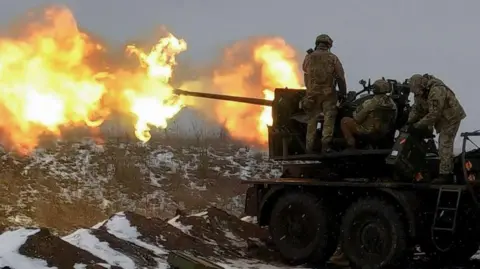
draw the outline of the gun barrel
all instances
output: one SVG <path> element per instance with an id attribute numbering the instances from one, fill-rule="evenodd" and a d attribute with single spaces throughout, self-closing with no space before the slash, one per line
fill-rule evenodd
<path id="1" fill-rule="evenodd" d="M 218 94 L 206 93 L 189 91 L 178 89 L 174 89 L 173 92 L 174 94 L 179 95 L 191 96 L 195 97 L 211 99 L 230 101 L 257 105 L 266 106 L 272 106 L 273 102 L 274 101 L 256 98 L 242 97 L 226 95 Z"/>

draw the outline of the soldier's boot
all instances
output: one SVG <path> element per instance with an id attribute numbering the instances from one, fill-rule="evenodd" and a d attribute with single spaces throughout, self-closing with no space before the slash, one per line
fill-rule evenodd
<path id="1" fill-rule="evenodd" d="M 313 149 L 313 145 L 308 143 L 306 145 L 306 151 L 305 149 L 306 154 L 312 154 L 314 153 Z"/>
<path id="2" fill-rule="evenodd" d="M 354 138 L 353 137 L 351 138 L 347 138 L 346 141 L 347 145 L 347 149 L 354 149 L 355 147 L 356 142 Z"/>
<path id="3" fill-rule="evenodd" d="M 337 250 L 330 259 L 329 262 L 330 263 L 339 267 L 347 267 L 351 264 L 350 263 L 342 251 L 338 250 Z"/>
<path id="4" fill-rule="evenodd" d="M 328 153 L 332 152 L 332 150 L 330 146 L 330 143 L 328 142 L 322 142 L 321 154 L 322 153 Z"/>
<path id="5" fill-rule="evenodd" d="M 453 182 L 453 175 L 451 174 L 440 174 L 439 177 L 431 182 L 433 184 L 452 184 Z"/>

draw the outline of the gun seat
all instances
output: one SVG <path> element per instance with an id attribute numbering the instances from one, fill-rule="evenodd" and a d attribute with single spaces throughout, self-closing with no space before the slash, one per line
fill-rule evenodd
<path id="1" fill-rule="evenodd" d="M 365 134 L 360 134 L 356 135 L 357 147 L 361 148 L 366 146 L 370 146 L 374 149 L 380 149 L 391 148 L 394 142 L 392 133 L 388 133 L 386 134 L 382 132 L 377 132 L 379 133 Z"/>

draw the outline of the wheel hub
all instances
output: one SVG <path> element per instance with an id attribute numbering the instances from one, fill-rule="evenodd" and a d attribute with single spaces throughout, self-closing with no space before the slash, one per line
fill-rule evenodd
<path id="1" fill-rule="evenodd" d="M 376 254 L 381 254 L 384 250 L 384 242 L 383 238 L 386 236 L 385 231 L 381 226 L 374 222 L 369 222 L 364 225 L 360 231 L 360 240 L 363 248 L 367 253 Z"/>
<path id="2" fill-rule="evenodd" d="M 298 208 L 292 208 L 284 211 L 285 217 L 285 223 L 284 221 L 285 229 L 285 236 L 284 240 L 286 240 L 297 247 L 304 247 L 308 245 L 312 240 L 311 235 L 311 224 L 308 217 Z"/>

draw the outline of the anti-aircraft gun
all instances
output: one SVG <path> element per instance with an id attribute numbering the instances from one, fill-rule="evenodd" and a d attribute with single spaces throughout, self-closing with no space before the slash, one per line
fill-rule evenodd
<path id="1" fill-rule="evenodd" d="M 305 143 L 307 124 L 307 114 L 301 106 L 302 100 L 305 96 L 306 91 L 302 89 L 275 88 L 273 100 L 268 100 L 208 93 L 187 91 L 178 89 L 173 92 L 176 94 L 203 98 L 238 102 L 272 107 L 272 125 L 268 127 L 268 141 L 269 157 L 274 160 L 291 162 L 284 164 L 284 174 L 293 176 L 299 173 L 306 175 L 315 175 L 322 178 L 326 172 L 332 178 L 337 178 L 365 176 L 391 176 L 391 169 L 384 161 L 390 152 L 394 143 L 395 131 L 402 127 L 407 121 L 410 108 L 408 97 L 410 89 L 406 81 L 402 83 L 391 79 L 387 79 L 391 88 L 391 96 L 397 105 L 398 113 L 397 120 L 387 135 L 379 137 L 373 137 L 366 136 L 357 138 L 358 150 L 354 152 L 344 152 L 345 142 L 340 126 L 340 122 L 343 117 L 351 117 L 359 105 L 373 97 L 371 81 L 360 80 L 363 89 L 357 92 L 353 91 L 348 92 L 345 101 L 339 104 L 334 131 L 333 148 L 337 151 L 329 154 L 306 154 Z M 317 137 L 314 149 L 319 153 L 321 149 L 321 139 L 323 124 L 323 115 L 318 118 Z M 301 167 L 292 161 L 322 161 L 323 166 Z"/>
<path id="2" fill-rule="evenodd" d="M 178 89 L 173 91 L 176 94 L 204 98 L 238 102 L 264 106 L 271 106 L 273 123 L 268 128 L 269 154 L 271 159 L 278 160 L 291 160 L 314 159 L 320 157 L 313 155 L 306 155 L 305 144 L 307 116 L 300 104 L 305 95 L 305 89 L 278 88 L 274 90 L 274 100 L 268 100 L 208 93 L 187 91 Z M 353 91 L 349 92 L 345 101 L 339 105 L 338 114 L 334 131 L 334 148 L 341 151 L 345 145 L 343 137 L 340 128 L 340 122 L 341 118 L 347 116 L 351 117 L 356 108 L 362 103 L 373 96 L 371 93 L 372 86 L 369 79 L 368 85 L 363 79 L 360 82 L 364 89 L 358 92 Z M 386 80 L 390 83 L 392 97 L 396 103 L 399 113 L 397 120 L 394 127 L 396 129 L 404 125 L 407 119 L 410 107 L 408 103 L 409 88 L 406 83 L 400 83 L 395 80 Z M 364 146 L 368 145 L 376 149 L 390 149 L 393 144 L 393 139 L 394 131 L 387 136 L 364 142 L 362 138 L 359 139 L 359 146 Z M 322 126 L 323 118 L 321 115 L 318 120 L 320 127 L 317 132 L 317 142 L 314 149 L 320 153 Z"/>
<path id="3" fill-rule="evenodd" d="M 463 141 L 462 153 L 455 157 L 454 182 L 449 185 L 431 185 L 430 181 L 439 167 L 438 155 L 427 156 L 428 147 L 423 138 L 402 128 L 407 120 L 410 109 L 408 98 L 410 91 L 408 81 L 387 80 L 391 87 L 391 96 L 397 105 L 399 113 L 392 132 L 379 141 L 362 141 L 359 146 L 363 149 L 350 152 L 339 151 L 331 154 L 305 154 L 306 115 L 300 105 L 306 91 L 300 89 L 277 88 L 273 101 L 251 98 L 176 90 L 177 94 L 253 104 L 272 107 L 273 124 L 269 128 L 269 154 L 272 159 L 292 162 L 283 162 L 283 174 L 279 178 L 246 180 L 242 182 L 251 185 L 246 193 L 245 214 L 257 217 L 259 226 L 268 226 L 275 247 L 287 263 L 294 264 L 310 263 L 323 264 L 332 256 L 339 242 L 352 268 L 377 268 L 395 266 L 406 268 L 404 263 L 412 258 L 417 245 L 431 262 L 438 262 L 442 265 L 455 265 L 466 262 L 479 249 L 480 235 L 480 185 L 474 180 L 480 176 L 480 149 L 467 151 L 466 144 L 472 137 L 480 137 L 480 131 L 462 133 Z M 340 119 L 345 116 L 351 116 L 358 106 L 371 97 L 371 83 L 362 80 L 363 91 L 349 92 L 345 101 L 339 105 L 337 120 L 334 133 L 336 148 L 341 148 Z M 404 147 L 414 140 L 423 150 L 417 151 L 406 148 L 407 158 L 416 156 L 423 169 L 414 175 L 401 170 L 413 171 L 410 165 L 401 166 L 402 160 L 395 157 L 397 153 L 396 147 Z M 318 120 L 320 126 L 323 120 L 320 116 Z M 317 136 L 321 138 L 321 127 Z M 440 268 L 435 264 L 429 268 Z M 312 162 L 295 162 L 299 160 Z M 432 145 L 431 152 L 436 150 Z"/>

